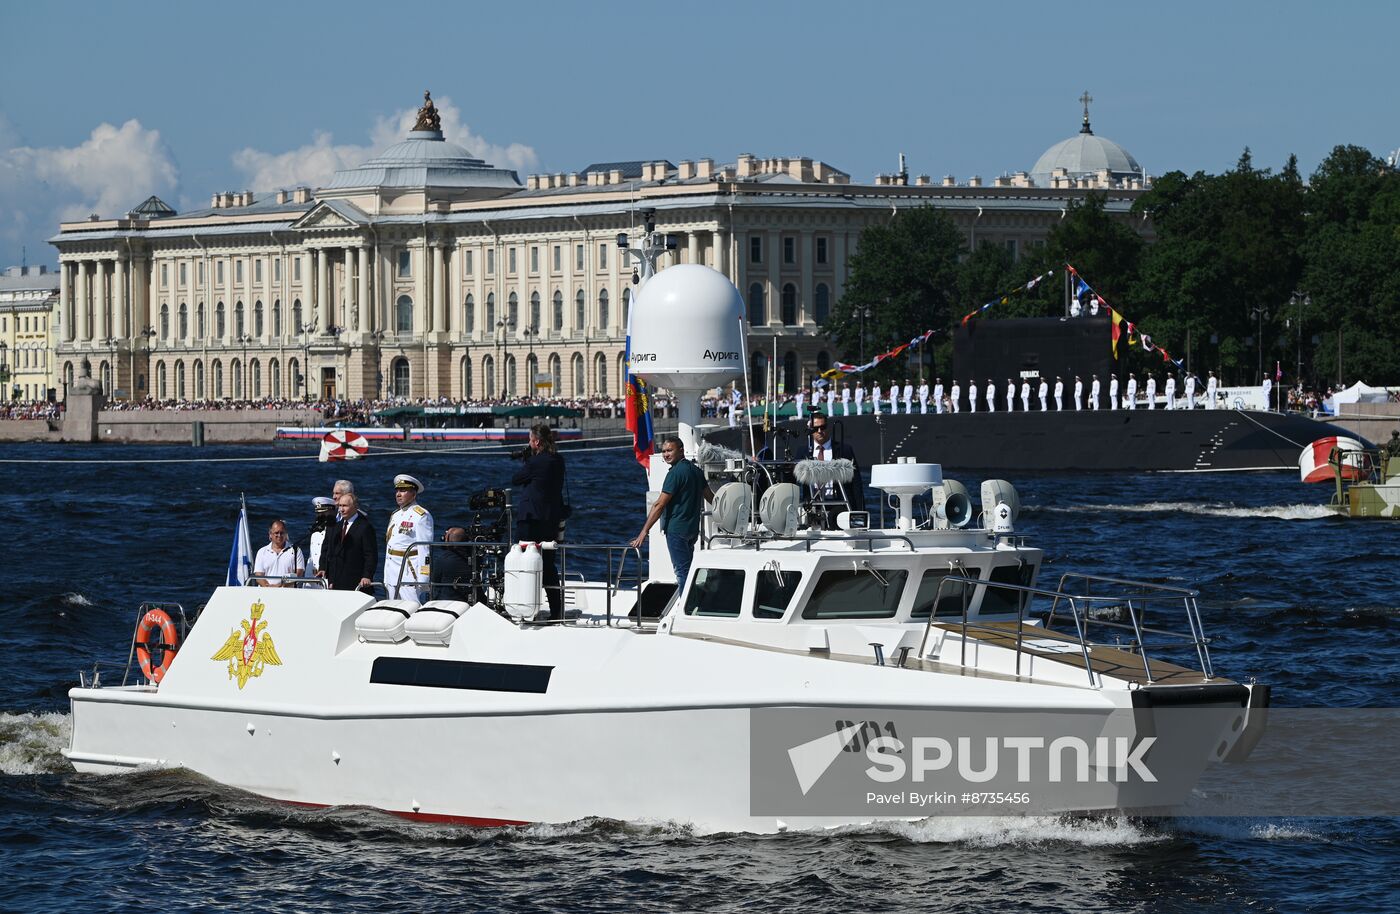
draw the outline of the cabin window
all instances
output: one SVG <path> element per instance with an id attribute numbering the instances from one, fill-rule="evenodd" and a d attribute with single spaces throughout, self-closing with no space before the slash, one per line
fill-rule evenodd
<path id="1" fill-rule="evenodd" d="M 757 577 L 753 606 L 753 617 L 760 619 L 782 619 L 803 578 L 801 573 L 786 570 L 780 574 L 770 569 L 765 569 L 760 571 Z"/>
<path id="2" fill-rule="evenodd" d="M 900 601 L 908 574 L 906 570 L 877 568 L 878 576 L 870 570 L 831 570 L 823 572 L 817 580 L 807 604 L 802 613 L 803 619 L 864 619 L 893 617 Z"/>
<path id="3" fill-rule="evenodd" d="M 979 611 L 979 615 L 1002 614 L 1015 614 L 1029 600 L 1030 594 L 1018 591 L 986 587 Z M 990 583 L 1030 586 L 1035 572 L 1035 565 L 1027 563 L 1018 565 L 1004 565 L 992 568 L 989 578 Z"/>
<path id="4" fill-rule="evenodd" d="M 686 593 L 685 613 L 689 615 L 727 617 L 738 617 L 742 603 L 745 573 L 741 570 L 705 568 L 697 568 Z"/>
<path id="5" fill-rule="evenodd" d="M 937 596 L 940 582 L 946 577 L 952 576 L 962 579 L 963 575 L 948 569 L 932 569 L 925 572 L 920 582 L 913 606 L 910 618 L 914 620 L 927 619 Z M 975 597 L 975 587 L 950 584 L 944 586 L 934 614 L 937 618 L 954 617 L 961 618 L 963 612 L 964 594 L 970 606 Z M 980 579 L 981 569 L 969 569 L 966 577 L 973 581 Z"/>

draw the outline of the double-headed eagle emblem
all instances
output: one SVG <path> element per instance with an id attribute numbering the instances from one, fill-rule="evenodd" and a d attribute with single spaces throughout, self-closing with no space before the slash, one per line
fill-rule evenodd
<path id="1" fill-rule="evenodd" d="M 232 629 L 227 641 L 210 659 L 217 661 L 228 661 L 228 679 L 236 680 L 241 691 L 250 678 L 260 677 L 267 665 L 283 665 L 271 639 L 266 633 L 267 623 L 259 621 L 266 607 L 260 602 L 254 602 L 250 608 L 250 619 L 241 621 L 241 629 Z"/>

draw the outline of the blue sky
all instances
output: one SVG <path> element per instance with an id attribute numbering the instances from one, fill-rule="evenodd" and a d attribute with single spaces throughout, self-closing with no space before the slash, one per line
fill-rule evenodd
<path id="1" fill-rule="evenodd" d="M 1277 167 L 1293 152 L 1307 175 L 1336 143 L 1360 144 L 1383 156 L 1400 145 L 1400 71 L 1390 47 L 1400 30 L 1400 6 L 1388 3 L 1315 4 L 1292 2 L 993 4 L 770 2 L 689 4 L 248 2 L 4 3 L 0 14 L 0 263 L 56 261 L 45 240 L 63 217 L 119 214 L 154 192 L 182 210 L 207 205 L 210 193 L 313 180 L 393 139 L 429 87 L 444 105 L 449 136 L 499 164 L 526 172 L 576 170 L 591 162 L 621 159 L 807 155 L 830 163 L 863 180 L 894 169 L 903 151 L 913 174 L 991 177 L 1030 167 L 1045 148 L 1078 130 L 1081 92 L 1091 92 L 1094 131 L 1127 147 L 1150 173 L 1228 169 L 1247 144 L 1260 167 Z"/>

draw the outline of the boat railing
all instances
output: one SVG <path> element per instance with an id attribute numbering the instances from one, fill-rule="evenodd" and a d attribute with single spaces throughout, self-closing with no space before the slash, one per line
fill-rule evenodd
<path id="1" fill-rule="evenodd" d="M 1099 643 L 1140 657 L 1146 683 L 1157 681 L 1150 652 L 1164 650 L 1195 650 L 1204 680 L 1214 679 L 1208 644 L 1200 618 L 1197 591 L 1147 582 L 1078 573 L 1065 573 L 1056 589 L 1020 584 L 989 581 L 964 575 L 946 575 L 939 583 L 931 606 L 941 606 L 946 588 L 958 588 L 962 604 L 961 619 L 955 622 L 961 633 L 960 665 L 967 666 L 968 634 L 985 633 L 1005 638 L 1007 631 L 998 623 L 972 621 L 970 613 L 977 587 L 1018 594 L 1015 639 L 1015 675 L 1021 675 L 1026 633 L 1026 617 L 1036 596 L 1051 601 L 1044 628 L 1063 638 L 1066 634 L 1053 629 L 1057 614 L 1067 611 L 1074 625 L 1074 638 L 1091 687 L 1098 687 L 1090 651 Z M 1185 613 L 1189 631 L 1183 632 L 1145 624 L 1149 606 L 1180 604 Z M 924 656 L 933 626 L 941 620 L 934 611 L 930 612 L 918 653 Z M 1120 635 L 1111 643 L 1092 640 L 1091 629 L 1105 629 Z M 1116 621 L 1108 617 L 1109 613 L 1126 613 L 1128 622 Z M 1111 592 L 1093 593 L 1094 586 L 1118 588 Z M 1066 590 L 1071 583 L 1083 585 L 1083 593 Z M 951 617 L 942 616 L 941 623 L 948 624 Z M 1125 644 L 1121 634 L 1132 633 Z"/>
<path id="2" fill-rule="evenodd" d="M 137 639 L 143 618 L 150 610 L 161 610 L 171 617 L 171 621 L 178 625 L 178 643 L 172 646 L 160 645 L 178 653 L 178 644 L 182 644 L 187 637 L 190 624 L 182 604 L 174 602 L 148 601 L 140 604 L 137 611 L 128 657 L 122 680 L 122 687 L 127 686 L 135 662 L 138 645 Z M 93 672 L 93 688 L 97 687 L 99 676 L 99 669 L 95 666 Z"/>
<path id="3" fill-rule="evenodd" d="M 761 549 L 763 545 L 774 543 L 802 543 L 805 547 L 804 551 L 811 552 L 814 545 L 819 546 L 835 543 L 864 542 L 867 552 L 875 552 L 875 542 L 887 542 L 904 545 L 912 552 L 916 550 L 914 543 L 907 535 L 895 533 L 849 533 L 837 539 L 806 535 L 781 535 L 765 533 L 726 533 L 722 532 L 703 537 L 704 548 L 710 548 L 715 541 L 729 541 L 736 542 L 741 546 L 750 546 L 756 550 Z"/>

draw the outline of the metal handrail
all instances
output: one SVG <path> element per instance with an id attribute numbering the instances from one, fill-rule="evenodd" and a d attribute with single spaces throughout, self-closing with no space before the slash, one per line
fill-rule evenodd
<path id="1" fill-rule="evenodd" d="M 178 614 L 180 627 L 179 636 L 180 642 L 184 642 L 188 634 L 189 623 L 182 604 L 174 602 L 146 601 L 139 605 L 133 630 L 128 659 L 123 675 L 122 686 L 126 686 L 129 679 L 137 645 L 136 636 L 143 618 L 148 611 L 158 609 L 168 612 L 172 610 Z"/>
<path id="2" fill-rule="evenodd" d="M 1199 591 L 1191 588 L 1078 572 L 1066 572 L 1061 575 L 1059 591 L 1063 592 L 1068 581 L 1079 581 L 1085 584 L 1086 596 L 1094 583 L 1135 588 L 1139 591 L 1136 598 L 1141 602 L 1174 602 L 1178 599 L 1182 601 L 1191 637 L 1203 674 L 1208 678 L 1214 678 L 1213 665 L 1199 610 Z M 1142 636 L 1143 632 L 1180 638 L 1180 633 L 1148 627 L 1142 623 L 1131 598 L 1120 598 L 1125 603 L 1136 635 L 1136 641 L 1143 652 L 1145 666 L 1147 645 Z M 1053 602 L 1047 625 L 1053 624 L 1055 604 Z M 1099 624 L 1122 627 L 1120 623 L 1105 622 Z M 1153 679 L 1148 671 L 1148 679 Z"/>
<path id="3" fill-rule="evenodd" d="M 804 543 L 806 552 L 812 552 L 812 545 L 836 541 L 812 536 L 776 535 L 757 535 L 745 533 L 722 533 L 702 537 L 706 549 L 716 540 L 737 540 L 742 545 L 751 545 L 758 550 L 764 543 L 783 542 L 795 542 Z M 912 553 L 917 548 L 906 534 L 871 533 L 858 535 L 849 534 L 838 541 L 844 542 L 853 540 L 866 542 L 867 552 L 874 552 L 874 542 L 879 541 L 902 542 Z"/>

